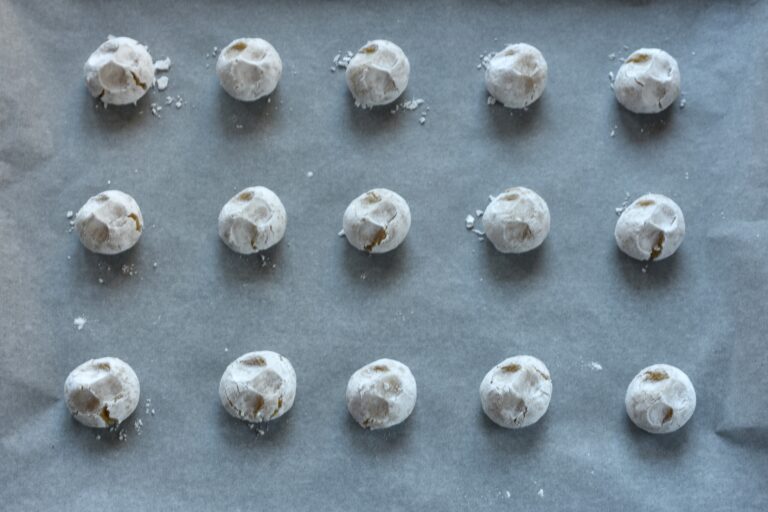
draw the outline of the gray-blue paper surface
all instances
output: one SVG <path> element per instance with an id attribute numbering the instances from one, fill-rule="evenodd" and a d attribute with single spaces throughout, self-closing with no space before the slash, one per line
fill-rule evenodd
<path id="1" fill-rule="evenodd" d="M 768 4 L 762 1 L 596 2 L 309 2 L 121 2 L 0 0 L 0 506 L 4 510 L 618 510 L 768 510 L 768 363 L 766 332 L 768 221 Z M 299 377 L 295 408 L 261 436 L 225 413 L 216 394 L 219 378 L 231 359 L 253 349 L 273 349 L 291 359 Z M 69 417 L 61 395 L 68 371 L 91 357 L 118 356 L 133 366 L 142 383 L 141 405 L 124 426 L 126 439 L 84 428 Z M 134 108 L 98 108 L 83 86 L 82 63 L 109 34 L 131 36 L 148 45 L 154 58 L 172 57 L 168 90 L 151 92 Z M 522 431 L 501 430 L 483 416 L 477 390 L 484 373 L 507 355 L 535 354 L 549 366 L 554 384 L 552 403 L 542 422 Z M 341 71 L 330 72 L 333 56 L 379 37 L 396 41 L 411 59 L 411 81 L 404 97 L 426 100 L 416 112 L 355 109 Z M 513 185 L 529 186 L 546 198 L 552 214 L 552 233 L 541 248 L 524 256 L 503 256 L 464 228 L 464 216 L 486 206 L 487 196 Z M 350 419 L 344 404 L 345 382 L 355 369 L 379 357 L 395 358 L 410 366 L 420 387 L 416 409 L 406 423 L 389 431 L 365 432 Z M 676 434 L 655 437 L 633 428 L 623 409 L 624 391 L 637 370 L 660 361 L 686 370 L 696 387 L 699 405 L 690 423 Z M 612 238 L 618 205 L 649 190 L 671 196 L 686 213 L 687 237 L 675 257 L 646 268 L 619 253 Z M 620 109 L 609 88 L 608 74 L 631 49 L 662 47 L 679 60 L 686 107 L 676 104 L 661 116 L 638 117 Z M 282 198 L 289 215 L 287 236 L 265 259 L 238 257 L 218 241 L 217 212 L 236 191 L 253 184 L 267 185 Z M 399 191 L 410 203 L 414 224 L 403 247 L 375 258 L 356 252 L 338 235 L 343 210 L 353 197 L 377 185 Z M 70 230 L 66 213 L 109 187 L 135 196 L 147 225 L 139 245 L 123 256 L 107 258 L 87 253 Z M 550 79 L 542 99 L 525 113 L 487 105 L 479 56 L 518 40 L 537 45 L 549 63 Z M 231 100 L 218 85 L 211 51 L 244 34 L 264 37 L 281 52 L 285 73 L 270 103 L 244 104 Z M 72 325 L 76 316 L 87 319 L 82 331 Z M 151 115 L 152 102 L 164 106 L 159 117 Z"/>

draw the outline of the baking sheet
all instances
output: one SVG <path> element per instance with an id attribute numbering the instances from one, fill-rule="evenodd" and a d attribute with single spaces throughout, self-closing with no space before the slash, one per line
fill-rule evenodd
<path id="1" fill-rule="evenodd" d="M 34 2 L 0 0 L 0 326 L 0 496 L 4 510 L 361 510 L 591 509 L 764 510 L 768 507 L 768 421 L 766 327 L 768 224 L 766 217 L 768 10 L 765 2 L 407 2 L 149 2 Z M 228 416 L 218 402 L 218 380 L 229 361 L 255 348 L 276 350 L 294 362 L 299 386 L 295 407 L 262 435 Z M 132 364 L 142 383 L 142 404 L 124 426 L 126 439 L 81 427 L 68 416 L 61 392 L 68 372 L 89 357 L 117 356 Z M 129 35 L 148 45 L 154 58 L 172 57 L 168 91 L 150 93 L 134 108 L 98 108 L 83 86 L 82 63 L 108 34 Z M 549 413 L 531 429 L 508 431 L 494 426 L 481 412 L 477 390 L 484 373 L 501 359 L 521 352 L 542 358 L 552 372 L 554 389 Z M 353 107 L 342 72 L 330 72 L 333 56 L 381 36 L 401 44 L 413 67 L 405 99 L 424 98 L 417 112 L 362 111 Z M 515 184 L 539 191 L 551 208 L 553 230 L 541 249 L 523 256 L 503 256 L 464 228 L 464 216 L 486 206 L 487 196 Z M 419 384 L 418 406 L 406 423 L 389 431 L 365 432 L 349 418 L 344 403 L 345 382 L 355 369 L 381 356 L 409 364 Z M 622 406 L 626 386 L 638 370 L 657 361 L 677 365 L 690 375 L 698 394 L 698 409 L 686 428 L 669 436 L 649 436 L 630 425 Z M 616 206 L 649 190 L 669 195 L 682 206 L 689 231 L 675 257 L 645 268 L 619 253 L 612 238 Z M 641 46 L 663 47 L 680 62 L 686 106 L 642 119 L 619 108 L 608 86 L 608 73 L 619 67 L 619 57 Z M 277 191 L 289 213 L 288 235 L 265 259 L 236 256 L 216 238 L 217 211 L 236 191 L 256 183 Z M 405 244 L 393 253 L 373 258 L 357 252 L 338 236 L 343 209 L 354 196 L 377 185 L 399 191 L 412 206 L 413 226 Z M 85 252 L 65 218 L 92 195 L 112 187 L 136 197 L 147 226 L 138 247 L 123 256 L 104 258 Z M 479 56 L 517 40 L 537 45 L 549 63 L 550 79 L 543 98 L 524 114 L 487 105 Z M 245 34 L 272 41 L 284 60 L 284 76 L 270 103 L 240 104 L 218 87 L 211 50 Z M 184 102 L 180 109 L 164 104 L 167 95 Z M 157 118 L 150 113 L 152 101 L 165 106 Z M 72 324 L 79 315 L 88 320 L 81 331 Z"/>

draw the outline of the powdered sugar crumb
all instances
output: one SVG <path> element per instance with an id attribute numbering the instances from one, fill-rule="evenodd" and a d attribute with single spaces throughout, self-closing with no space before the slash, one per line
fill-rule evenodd
<path id="1" fill-rule="evenodd" d="M 401 104 L 402 108 L 403 108 L 410 111 L 415 110 L 421 105 L 424 103 L 424 100 L 420 98 L 415 98 L 410 100 L 406 101 Z"/>
<path id="2" fill-rule="evenodd" d="M 75 318 L 73 323 L 77 330 L 80 331 L 83 329 L 87 321 L 85 317 L 80 316 Z"/>
<path id="3" fill-rule="evenodd" d="M 620 206 L 615 208 L 615 212 L 617 216 L 620 216 L 628 206 L 629 204 L 630 195 L 629 192 L 625 192 L 625 196 L 624 200 Z"/>
<path id="4" fill-rule="evenodd" d="M 155 70 L 161 72 L 165 72 L 169 70 L 171 66 L 171 60 L 168 56 L 163 59 L 160 59 L 154 62 L 154 66 Z"/>
<path id="5" fill-rule="evenodd" d="M 496 55 L 496 54 L 497 53 L 492 51 L 482 55 L 480 55 L 480 62 L 477 66 L 477 69 L 487 69 L 491 59 Z"/>

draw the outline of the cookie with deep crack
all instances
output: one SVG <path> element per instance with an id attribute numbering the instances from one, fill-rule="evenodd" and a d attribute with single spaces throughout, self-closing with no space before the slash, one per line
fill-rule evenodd
<path id="1" fill-rule="evenodd" d="M 218 230 L 220 238 L 229 248 L 238 253 L 248 255 L 268 249 L 278 243 L 284 236 L 287 225 L 287 215 L 283 204 L 275 193 L 266 187 L 256 186 L 243 189 L 234 196 L 222 207 L 218 219 Z"/>
<path id="2" fill-rule="evenodd" d="M 660 194 L 645 194 L 634 201 L 623 211 L 616 224 L 614 234 L 616 242 L 620 250 L 632 258 L 643 261 L 656 261 L 664 259 L 673 255 L 681 245 L 685 235 L 685 222 L 683 214 L 680 208 L 672 199 Z"/>
<path id="3" fill-rule="evenodd" d="M 375 188 L 357 197 L 349 204 L 343 215 L 343 232 L 350 244 L 359 250 L 371 253 L 383 253 L 396 249 L 405 239 L 411 226 L 411 213 L 407 202 L 398 194 L 390 190 L 382 188 Z"/>
<path id="4" fill-rule="evenodd" d="M 549 371 L 542 361 L 532 356 L 522 355 L 508 358 L 494 366 L 486 375 L 480 385 L 480 395 L 482 407 L 486 415 L 495 423 L 506 428 L 519 428 L 529 426 L 540 420 L 547 410 L 551 399 L 552 383 Z"/>
<path id="5" fill-rule="evenodd" d="M 229 414 L 238 419 L 253 423 L 259 423 L 274 420 L 287 413 L 293 405 L 296 393 L 296 373 L 289 360 L 280 354 L 270 351 L 255 351 L 240 356 L 227 367 L 220 380 L 219 394 L 222 405 Z"/>
<path id="6" fill-rule="evenodd" d="M 89 250 L 98 254 L 113 255 L 129 250 L 137 243 L 143 231 L 144 224 L 142 214 L 134 198 L 124 192 L 116 190 L 107 190 L 92 197 L 82 206 L 75 216 L 74 225 L 78 233 L 81 243 Z"/>
<path id="7" fill-rule="evenodd" d="M 110 36 L 107 41 L 101 44 L 89 57 L 84 66 L 84 70 L 86 86 L 93 97 L 98 98 L 105 104 L 120 105 L 135 103 L 146 94 L 154 82 L 155 70 L 152 58 L 146 47 L 130 37 L 116 37 Z"/>
<path id="8" fill-rule="evenodd" d="M 73 370 L 66 379 L 64 389 L 66 405 L 75 420 L 89 427 L 102 428 L 115 427 L 131 415 L 139 404 L 140 388 L 138 377 L 132 368 L 122 360 L 112 357 L 105 357 L 87 361 Z"/>
<path id="9" fill-rule="evenodd" d="M 692 383 L 687 375 L 681 369 L 665 364 L 656 364 L 645 368 L 638 373 L 629 384 L 625 398 L 625 405 L 628 416 L 635 425 L 650 433 L 656 434 L 671 433 L 681 428 L 689 421 L 693 414 L 696 406 L 696 394 Z"/>
<path id="10" fill-rule="evenodd" d="M 351 415 L 361 427 L 373 430 L 392 427 L 405 421 L 414 409 L 417 396 L 417 390 L 415 378 L 408 367 L 399 361 L 385 358 L 370 363 L 357 370 L 349 379 L 346 392 L 347 407 Z"/>

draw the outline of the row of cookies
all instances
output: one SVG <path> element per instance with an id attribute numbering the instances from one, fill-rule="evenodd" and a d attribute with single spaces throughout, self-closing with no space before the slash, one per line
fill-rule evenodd
<path id="1" fill-rule="evenodd" d="M 245 354 L 235 360 L 225 370 L 219 383 L 219 395 L 222 406 L 233 417 L 251 423 L 263 423 L 279 418 L 293 407 L 297 389 L 296 372 L 288 359 L 273 351 L 257 351 Z M 127 363 L 113 356 L 86 361 L 71 372 L 65 382 L 65 397 L 68 408 L 75 419 L 86 426 L 98 428 L 116 427 L 133 413 L 139 403 L 140 387 L 137 375 Z M 549 371 L 542 361 L 532 356 L 522 355 L 508 358 L 495 365 L 485 376 L 480 385 L 480 400 L 484 412 L 494 423 L 506 428 L 518 428 L 530 426 L 540 420 L 548 410 L 552 392 L 552 380 Z M 416 381 L 410 369 L 399 361 L 384 358 L 369 363 L 353 373 L 347 384 L 346 397 L 348 411 L 361 427 L 372 430 L 392 427 L 405 421 L 414 409 L 417 397 Z M 684 426 L 692 416 L 696 406 L 696 393 L 688 376 L 678 368 L 665 364 L 656 364 L 643 369 L 630 381 L 625 398 L 625 408 L 630 419 L 643 430 L 656 434 L 673 432 Z"/>
<path id="2" fill-rule="evenodd" d="M 121 105 L 136 103 L 153 85 L 155 78 L 155 65 L 147 47 L 128 37 L 111 37 L 94 51 L 85 64 L 85 80 L 90 93 L 106 104 Z M 670 106 L 680 94 L 680 71 L 676 60 L 662 49 L 644 48 L 635 51 L 625 59 L 612 84 L 617 100 L 630 111 L 641 114 L 658 113 Z M 399 98 L 408 85 L 410 70 L 409 60 L 401 48 L 391 41 L 381 39 L 367 42 L 346 64 L 346 83 L 357 105 L 366 108 L 390 104 Z M 282 75 L 283 65 L 277 50 L 262 38 L 238 38 L 222 49 L 217 60 L 216 69 L 222 88 L 235 99 L 247 102 L 258 100 L 274 92 Z M 487 61 L 485 76 L 486 89 L 495 100 L 512 109 L 526 108 L 541 96 L 547 84 L 548 66 L 542 53 L 534 46 L 525 43 L 509 44 Z"/>
<path id="3" fill-rule="evenodd" d="M 616 224 L 614 234 L 618 247 L 630 257 L 643 261 L 661 260 L 674 254 L 682 243 L 685 233 L 685 221 L 681 209 L 671 198 L 658 194 L 646 194 L 635 200 L 623 211 Z M 221 240 L 232 250 L 241 254 L 253 254 L 274 246 L 284 237 L 287 225 L 286 209 L 277 195 L 267 187 L 255 186 L 240 191 L 223 206 L 218 217 L 218 230 Z M 492 198 L 482 216 L 485 237 L 502 253 L 522 253 L 538 248 L 550 232 L 550 213 L 546 201 L 535 192 L 525 187 L 513 187 Z M 343 215 L 343 234 L 354 248 L 370 253 L 384 253 L 395 249 L 405 240 L 411 225 L 411 212 L 408 204 L 402 196 L 388 189 L 376 188 L 362 194 L 350 202 Z M 119 190 L 108 190 L 91 197 L 77 213 L 73 222 L 83 245 L 93 252 L 110 255 L 126 251 L 137 243 L 143 231 L 143 216 L 134 198 Z"/>

